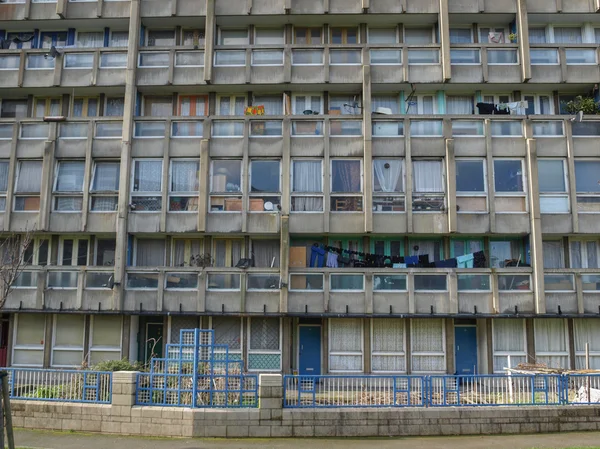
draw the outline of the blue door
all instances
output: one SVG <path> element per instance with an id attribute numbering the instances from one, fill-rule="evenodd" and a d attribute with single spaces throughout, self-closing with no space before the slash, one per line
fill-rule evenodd
<path id="1" fill-rule="evenodd" d="M 310 326 L 299 326 L 299 375 L 321 375 L 321 326 Z"/>
<path id="2" fill-rule="evenodd" d="M 455 352 L 456 374 L 463 375 L 476 374 L 477 370 L 477 331 L 475 326 L 455 326 Z"/>

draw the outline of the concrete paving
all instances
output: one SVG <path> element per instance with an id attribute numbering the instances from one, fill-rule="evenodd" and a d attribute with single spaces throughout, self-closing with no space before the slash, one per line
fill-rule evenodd
<path id="1" fill-rule="evenodd" d="M 18 447 L 53 449 L 183 449 L 284 449 L 290 448 L 305 449 L 363 449 L 367 445 L 376 445 L 378 449 L 521 449 L 541 448 L 546 449 L 600 447 L 600 432 L 582 432 L 551 434 L 484 436 L 454 437 L 412 437 L 406 438 L 344 439 L 340 438 L 332 439 L 236 439 L 168 439 L 129 437 L 93 434 L 16 430 L 15 442 Z"/>

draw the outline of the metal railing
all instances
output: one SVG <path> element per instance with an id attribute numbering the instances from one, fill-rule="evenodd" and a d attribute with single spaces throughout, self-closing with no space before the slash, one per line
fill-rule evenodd
<path id="1" fill-rule="evenodd" d="M 11 399 L 32 400 L 110 404 L 112 399 L 112 372 L 91 371 L 9 368 L 5 368 L 9 375 L 9 383 L 10 395 Z"/>
<path id="2" fill-rule="evenodd" d="M 600 374 L 539 374 L 485 375 L 383 376 L 358 375 L 354 376 L 314 376 L 284 375 L 284 408 L 335 408 L 346 407 L 365 408 L 388 407 L 456 407 L 566 405 L 587 405 L 600 403 Z"/>

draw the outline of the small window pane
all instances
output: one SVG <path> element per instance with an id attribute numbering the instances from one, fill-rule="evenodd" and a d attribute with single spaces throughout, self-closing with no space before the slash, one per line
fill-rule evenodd
<path id="1" fill-rule="evenodd" d="M 457 192 L 477 192 L 482 193 L 486 191 L 485 186 L 485 182 L 483 161 L 472 161 L 456 160 L 456 188 Z"/>
<path id="2" fill-rule="evenodd" d="M 565 178 L 564 173 L 564 164 L 563 160 L 538 160 L 539 189 L 541 193 L 545 193 L 566 192 Z"/>
<path id="3" fill-rule="evenodd" d="M 520 160 L 494 160 L 494 168 L 495 190 L 497 192 L 524 192 L 522 164 Z"/>

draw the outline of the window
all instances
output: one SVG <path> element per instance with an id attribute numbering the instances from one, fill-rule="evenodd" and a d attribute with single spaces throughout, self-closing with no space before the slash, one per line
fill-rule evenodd
<path id="1" fill-rule="evenodd" d="M 417 373 L 446 373 L 445 340 L 445 328 L 443 319 L 413 319 L 411 322 L 411 332 L 412 372 Z"/>
<path id="2" fill-rule="evenodd" d="M 571 268 L 600 268 L 599 261 L 600 257 L 599 250 L 600 245 L 599 245 L 597 240 L 570 240 Z"/>
<path id="3" fill-rule="evenodd" d="M 62 102 L 60 98 L 36 98 L 34 101 L 34 117 L 42 118 L 48 116 L 62 116 Z"/>
<path id="4" fill-rule="evenodd" d="M 42 54 L 27 54 L 26 69 L 29 70 L 49 70 L 54 69 L 56 60 L 53 58 L 47 58 Z"/>
<path id="5" fill-rule="evenodd" d="M 567 189 L 565 160 L 561 159 L 538 159 L 538 174 L 540 198 L 540 207 L 541 213 L 569 213 L 569 198 Z"/>
<path id="6" fill-rule="evenodd" d="M 470 28 L 449 28 L 450 44 L 467 44 L 473 42 L 472 29 Z"/>
<path id="7" fill-rule="evenodd" d="M 406 102 L 407 108 L 406 114 L 410 114 L 429 115 L 437 113 L 437 105 L 435 101 L 433 95 L 414 95 L 411 101 Z M 426 135 L 429 134 L 434 130 L 424 130 L 416 134 Z M 424 128 L 422 127 L 418 127 L 417 126 L 417 131 L 421 131 L 418 128 Z M 441 134 L 441 127 L 439 131 Z M 419 123 L 424 123 L 422 122 L 416 122 Z M 412 124 L 411 127 L 412 130 Z"/>
<path id="8" fill-rule="evenodd" d="M 490 268 L 503 268 L 507 266 L 515 265 L 515 262 L 519 261 L 524 262 L 522 251 L 522 242 L 519 240 L 498 240 L 494 241 L 490 241 Z"/>
<path id="9" fill-rule="evenodd" d="M 322 44 L 322 28 L 312 27 L 313 28 L 301 27 L 296 27 L 294 30 L 294 44 L 307 45 L 317 45 Z"/>
<path id="10" fill-rule="evenodd" d="M 588 121 L 578 122 L 574 121 L 572 124 L 572 135 L 575 137 L 593 137 L 600 136 L 600 121 Z"/>
<path id="11" fill-rule="evenodd" d="M 488 49 L 487 52 L 489 65 L 512 65 L 520 63 L 519 62 L 517 49 L 507 49 L 503 50 L 493 49 Z"/>
<path id="12" fill-rule="evenodd" d="M 542 244 L 543 250 L 543 264 L 544 268 L 552 269 L 559 268 L 565 268 L 564 248 L 562 240 L 543 240 Z"/>
<path id="13" fill-rule="evenodd" d="M 443 162 L 440 160 L 413 160 L 413 211 L 426 212 L 434 212 L 444 210 L 445 194 L 443 170 Z"/>
<path id="14" fill-rule="evenodd" d="M 505 121 L 495 120 L 491 122 L 491 137 L 520 137 L 523 135 L 522 128 L 522 121 Z"/>
<path id="15" fill-rule="evenodd" d="M 217 108 L 216 115 L 227 116 L 243 116 L 245 112 L 246 104 L 246 97 L 238 95 L 217 95 Z"/>
<path id="16" fill-rule="evenodd" d="M 175 30 L 147 30 L 147 38 L 146 45 L 149 47 L 173 47 L 175 44 Z"/>
<path id="17" fill-rule="evenodd" d="M 2 99 L 1 102 L 0 114 L 0 118 L 23 118 L 27 116 L 27 100 L 16 100 Z"/>
<path id="18" fill-rule="evenodd" d="M 589 345 L 589 351 L 590 369 L 600 369 L 600 327 L 598 327 L 597 319 L 593 318 L 581 318 L 574 321 L 574 340 L 576 369 L 586 369 L 586 344 Z"/>
<path id="19" fill-rule="evenodd" d="M 255 267 L 268 268 L 278 268 L 280 265 L 280 240 L 260 239 L 254 239 L 251 241 L 252 247 L 252 252 L 255 262 Z"/>
<path id="20" fill-rule="evenodd" d="M 530 44 L 543 44 L 547 43 L 546 32 L 546 31 L 545 27 L 530 27 L 529 30 L 529 36 Z"/>
<path id="21" fill-rule="evenodd" d="M 103 361 L 116 360 L 121 360 L 122 328 L 122 318 L 118 316 L 92 315 L 90 327 L 89 360 L 91 366 Z"/>
<path id="22" fill-rule="evenodd" d="M 373 212 L 405 212 L 404 182 L 404 161 L 400 159 L 373 159 Z"/>
<path id="23" fill-rule="evenodd" d="M 564 136 L 563 121 L 532 121 L 531 125 L 534 138 L 535 137 L 551 137 Z"/>
<path id="24" fill-rule="evenodd" d="M 17 366 L 43 367 L 44 349 L 46 314 L 37 314 L 31 313 L 29 314 L 16 314 L 14 326 L 14 342 L 12 356 L 12 365 Z"/>
<path id="25" fill-rule="evenodd" d="M 6 209 L 6 196 L 8 188 L 9 161 L 5 160 L 0 160 L 0 212 L 5 211 Z"/>
<path id="26" fill-rule="evenodd" d="M 50 49 L 52 46 L 59 47 L 65 47 L 67 44 L 67 37 L 68 33 L 66 32 L 54 31 L 56 32 L 44 32 L 40 33 L 40 48 Z"/>
<path id="27" fill-rule="evenodd" d="M 219 45 L 240 45 L 238 46 L 248 45 L 248 29 L 225 29 L 219 28 Z"/>
<path id="28" fill-rule="evenodd" d="M 508 34 L 505 27 L 480 27 L 479 30 L 479 43 L 485 44 L 487 43 L 491 44 L 498 43 L 508 43 Z"/>
<path id="29" fill-rule="evenodd" d="M 572 49 L 566 48 L 565 53 L 566 65 L 597 65 L 597 57 L 595 49 Z"/>
<path id="30" fill-rule="evenodd" d="M 492 335 L 493 341 L 493 373 L 505 373 L 505 368 L 513 368 L 522 363 L 526 363 L 527 359 L 527 354 L 525 332 L 525 319 L 492 319 L 493 331 Z"/>
<path id="31" fill-rule="evenodd" d="M 331 159 L 331 212 L 362 212 L 363 208 L 362 187 L 362 160 L 340 159 Z"/>
<path id="32" fill-rule="evenodd" d="M 165 240 L 161 239 L 146 239 L 136 238 L 135 241 L 134 266 L 139 267 L 161 267 L 165 265 Z"/>
<path id="33" fill-rule="evenodd" d="M 480 56 L 480 51 L 477 49 L 474 50 L 470 49 L 450 49 L 451 65 L 476 65 L 481 63 Z"/>
<path id="34" fill-rule="evenodd" d="M 76 238 L 60 237 L 59 241 L 58 264 L 62 266 L 84 266 L 88 265 L 89 238 Z M 63 273 L 56 273 L 64 275 L 63 278 L 71 277 L 71 281 L 63 280 L 70 285 L 59 285 L 62 287 L 70 286 L 75 287 L 77 286 L 75 273 L 65 272 Z"/>
<path id="35" fill-rule="evenodd" d="M 456 137 L 477 137 L 484 136 L 484 130 L 483 121 L 475 120 L 452 120 L 452 135 Z"/>
<path id="36" fill-rule="evenodd" d="M 398 43 L 398 39 L 397 32 L 396 28 L 369 28 L 368 33 L 368 42 L 371 44 L 394 44 Z"/>
<path id="37" fill-rule="evenodd" d="M 330 61 L 329 61 L 331 65 L 360 65 L 362 61 L 362 54 L 361 50 L 351 50 L 331 49 L 330 52 Z"/>
<path id="38" fill-rule="evenodd" d="M 324 54 L 323 50 L 314 50 L 292 49 L 292 65 L 324 65 Z"/>
<path id="39" fill-rule="evenodd" d="M 109 43 L 109 47 L 127 47 L 128 45 L 128 31 L 112 31 L 110 35 Z"/>
<path id="40" fill-rule="evenodd" d="M 138 159 L 133 161 L 133 171 L 132 188 L 131 209 L 135 212 L 156 212 L 162 210 L 162 160 L 142 160 Z"/>
<path id="41" fill-rule="evenodd" d="M 199 160 L 180 160 L 172 159 L 171 164 L 169 199 L 169 211 L 174 212 L 198 212 L 199 171 Z"/>
<path id="42" fill-rule="evenodd" d="M 457 208 L 458 212 L 487 212 L 487 186 L 484 160 L 480 159 L 456 159 L 456 176 Z"/>
<path id="43" fill-rule="evenodd" d="M 559 63 L 558 58 L 558 51 L 553 49 L 530 49 L 530 59 L 532 65 L 556 65 Z"/>
<path id="44" fill-rule="evenodd" d="M 307 94 L 299 95 L 297 94 L 292 96 L 292 100 L 293 112 L 294 115 L 315 115 L 323 114 L 323 98 L 321 94 Z"/>
<path id="45" fill-rule="evenodd" d="M 554 39 L 554 43 L 569 44 L 579 44 L 583 42 L 582 33 L 582 29 L 579 27 L 562 27 L 554 26 L 553 29 Z"/>
<path id="46" fill-rule="evenodd" d="M 215 267 L 225 267 L 227 268 L 234 267 L 243 256 L 244 258 L 244 248 L 242 239 L 223 239 L 217 238 L 213 240 L 213 250 Z M 237 282 L 239 283 L 239 278 Z"/>
<path id="47" fill-rule="evenodd" d="M 341 27 L 330 27 L 330 44 L 358 44 L 358 29 L 354 27 L 347 27 L 349 28 Z"/>
<path id="48" fill-rule="evenodd" d="M 241 354 L 242 344 L 242 319 L 238 317 L 215 316 L 211 318 L 211 327 L 214 331 L 214 345 L 227 345 L 229 349 L 229 353 L 237 354 Z"/>
<path id="49" fill-rule="evenodd" d="M 98 116 L 98 112 L 99 98 L 95 97 L 76 97 L 73 101 L 73 105 L 72 112 L 71 116 L 76 117 L 94 117 Z"/>
<path id="50" fill-rule="evenodd" d="M 85 315 L 62 314 L 54 315 L 54 322 L 51 366 L 56 367 L 78 367 L 82 364 L 83 358 L 84 333 L 85 323 Z"/>
<path id="51" fill-rule="evenodd" d="M 203 262 L 201 258 L 203 254 L 203 242 L 201 239 L 179 238 L 174 238 L 172 241 L 172 245 L 171 266 L 176 267 L 201 266 Z"/>
<path id="52" fill-rule="evenodd" d="M 32 238 L 31 243 L 26 249 L 23 256 L 24 262 L 27 265 L 37 265 L 44 266 L 48 265 L 50 252 L 49 248 L 50 246 L 50 242 L 48 239 L 41 237 Z"/>
<path id="53" fill-rule="evenodd" d="M 73 212 L 82 210 L 82 202 L 85 161 L 60 161 L 57 165 L 53 191 L 54 200 L 53 205 L 53 211 Z"/>
<path id="54" fill-rule="evenodd" d="M 115 212 L 118 207 L 118 197 L 120 170 L 120 163 L 116 161 L 109 161 L 105 162 L 95 162 L 90 191 L 91 193 L 91 201 L 90 210 L 97 212 Z"/>
<path id="55" fill-rule="evenodd" d="M 291 210 L 294 212 L 323 212 L 323 183 L 322 160 L 316 160 L 294 159 L 292 162 L 292 183 Z"/>
<path id="56" fill-rule="evenodd" d="M 499 159 L 494 159 L 494 183 L 496 195 L 495 201 L 497 213 L 510 212 L 527 212 L 524 169 L 522 160 Z"/>
<path id="57" fill-rule="evenodd" d="M 167 116 L 171 116 L 173 112 L 173 108 L 172 103 L 173 99 L 172 96 L 144 96 L 143 103 L 142 116 L 161 117 Z"/>
<path id="58" fill-rule="evenodd" d="M 204 116 L 208 115 L 208 100 L 207 96 L 185 95 L 180 95 L 178 99 L 177 114 L 179 116 Z"/>
<path id="59" fill-rule="evenodd" d="M 398 95 L 373 95 L 371 99 L 373 113 L 380 113 L 399 114 L 399 100 Z"/>
<path id="60" fill-rule="evenodd" d="M 250 137 L 281 137 L 283 134 L 283 122 L 279 120 L 263 121 L 254 120 L 250 122 Z"/>
<path id="61" fill-rule="evenodd" d="M 264 107 L 265 115 L 283 115 L 283 97 L 280 95 L 258 95 L 253 97 L 252 105 L 253 107 L 262 106 Z"/>
<path id="62" fill-rule="evenodd" d="M 88 139 L 88 123 L 82 122 L 68 122 L 59 124 L 59 139 Z"/>
<path id="63" fill-rule="evenodd" d="M 31 49 L 33 44 L 34 32 L 32 31 L 30 32 L 10 32 L 6 34 L 6 41 L 10 41 L 10 49 Z M 13 41 L 14 38 L 18 38 L 18 42 Z"/>
<path id="64" fill-rule="evenodd" d="M 372 344 L 371 357 L 372 371 L 375 373 L 402 373 L 406 372 L 405 346 L 405 329 L 404 320 L 400 319 L 376 318 L 371 320 L 371 340 Z"/>
<path id="65" fill-rule="evenodd" d="M 201 29 L 182 29 L 182 45 L 186 46 L 190 46 L 199 47 L 205 45 L 205 30 Z"/>
<path id="66" fill-rule="evenodd" d="M 361 319 L 355 318 L 338 318 L 329 320 L 329 369 L 331 373 L 360 373 L 363 369 L 363 324 Z"/>
<path id="67" fill-rule="evenodd" d="M 451 257 L 457 257 L 477 252 L 483 250 L 483 239 L 473 239 L 451 238 Z"/>
<path id="68" fill-rule="evenodd" d="M 254 212 L 277 212 L 280 205 L 281 181 L 280 160 L 254 160 L 250 162 L 250 186 L 249 211 Z"/>
<path id="69" fill-rule="evenodd" d="M 104 32 L 77 32 L 75 43 L 75 47 L 90 48 L 104 47 Z"/>
<path id="70" fill-rule="evenodd" d="M 16 54 L 9 55 L 0 55 L 0 70 L 18 70 L 20 63 L 20 55 Z"/>
<path id="71" fill-rule="evenodd" d="M 249 319 L 248 328 L 249 335 L 248 356 L 248 371 L 272 371 L 277 372 L 281 371 L 281 348 L 282 344 L 281 339 L 281 323 L 279 318 L 254 317 Z"/>
<path id="72" fill-rule="evenodd" d="M 424 26 L 426 27 L 404 27 L 404 43 L 410 45 L 418 45 L 429 44 L 434 43 L 434 38 L 433 27 L 429 26 L 430 27 Z"/>
<path id="73" fill-rule="evenodd" d="M 246 66 L 246 54 L 245 50 L 216 50 L 214 56 L 214 66 L 220 66 L 241 67 Z"/>
<path id="74" fill-rule="evenodd" d="M 569 369 L 569 357 L 567 327 L 567 321 L 563 319 L 534 319 L 535 346 L 536 352 L 536 363 L 540 363 L 553 368 L 558 368 Z"/>
<path id="75" fill-rule="evenodd" d="M 255 28 L 255 36 L 254 45 L 284 45 L 284 28 Z"/>
<path id="76" fill-rule="evenodd" d="M 42 160 L 22 160 L 17 162 L 17 174 L 15 182 L 15 190 L 14 211 L 20 211 L 35 212 L 39 211 L 40 201 L 40 195 L 42 171 Z"/>
<path id="77" fill-rule="evenodd" d="M 204 67 L 204 52 L 198 51 L 192 51 L 182 52 L 180 51 L 175 53 L 175 67 Z"/>
<path id="78" fill-rule="evenodd" d="M 575 174 L 577 198 L 577 208 L 580 213 L 584 212 L 595 213 L 600 212 L 600 170 L 600 161 L 596 160 L 586 160 L 580 159 L 575 161 Z"/>
<path id="79" fill-rule="evenodd" d="M 106 102 L 104 116 L 113 116 L 122 117 L 124 112 L 124 97 L 107 97 Z"/>
<path id="80" fill-rule="evenodd" d="M 446 101 L 446 113 L 449 114 L 466 115 L 470 115 L 474 113 L 474 102 L 473 97 L 469 96 L 447 96 Z"/>
<path id="81" fill-rule="evenodd" d="M 169 59 L 169 53 L 165 52 L 139 52 L 139 64 L 138 66 L 142 68 L 147 67 L 156 67 L 165 68 L 169 67 L 170 62 Z"/>
<path id="82" fill-rule="evenodd" d="M 362 115 L 361 102 L 360 95 L 330 95 L 329 100 L 329 115 Z"/>
<path id="83" fill-rule="evenodd" d="M 242 212 L 242 160 L 213 160 L 211 164 L 210 212 Z"/>
<path id="84" fill-rule="evenodd" d="M 531 94 L 533 95 L 524 95 L 523 99 L 528 102 L 528 106 L 526 110 L 526 115 L 542 114 L 543 115 L 554 115 L 553 105 L 551 99 L 551 95 Z"/>
<path id="85" fill-rule="evenodd" d="M 99 266 L 114 266 L 115 261 L 116 243 L 116 239 L 96 238 L 96 247 L 95 254 L 94 265 Z"/>

